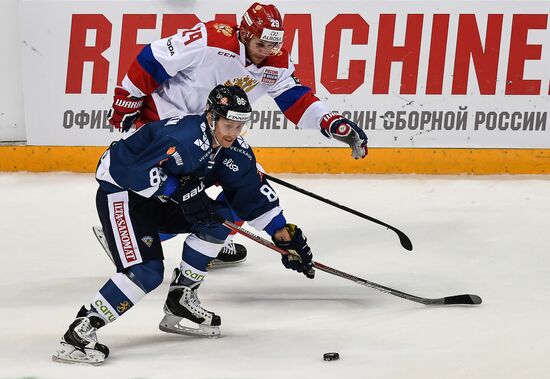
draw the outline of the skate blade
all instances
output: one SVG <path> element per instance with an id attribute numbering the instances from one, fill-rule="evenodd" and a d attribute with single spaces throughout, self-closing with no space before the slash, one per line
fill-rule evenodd
<path id="1" fill-rule="evenodd" d="M 166 314 L 159 324 L 159 329 L 164 332 L 169 333 L 181 335 L 205 337 L 214 339 L 220 337 L 220 330 L 218 326 L 212 326 L 197 324 L 199 328 L 192 328 L 179 324 L 183 319 L 180 317 Z"/>
<path id="2" fill-rule="evenodd" d="M 56 352 L 52 357 L 53 361 L 62 363 L 71 364 L 75 364 L 92 365 L 97 366 L 102 365 L 105 359 L 105 354 L 97 350 L 89 348 L 84 348 L 84 352 L 67 343 L 61 342 L 61 345 Z"/>
<path id="3" fill-rule="evenodd" d="M 242 263 L 242 262 L 246 261 L 246 257 L 244 258 L 236 261 L 228 262 L 217 259 L 213 259 L 210 263 L 209 265 L 209 269 L 216 268 L 222 268 L 232 266 L 236 264 Z"/>
<path id="4" fill-rule="evenodd" d="M 109 249 L 107 241 L 103 233 L 100 229 L 101 227 L 96 226 L 92 226 L 92 230 L 95 236 L 102 247 L 108 256 L 110 260 L 115 264 L 114 259 Z"/>

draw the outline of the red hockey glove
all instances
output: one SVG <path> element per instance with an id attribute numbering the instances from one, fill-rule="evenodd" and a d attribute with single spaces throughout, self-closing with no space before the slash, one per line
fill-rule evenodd
<path id="1" fill-rule="evenodd" d="M 138 98 L 132 97 L 128 91 L 121 87 L 116 87 L 115 91 L 113 104 L 109 114 L 108 122 L 122 132 L 126 132 L 131 129 L 140 114 L 140 110 L 143 104 L 143 98 Z"/>
<path id="2" fill-rule="evenodd" d="M 352 155 L 355 159 L 364 158 L 368 153 L 368 149 L 367 145 L 368 139 L 364 131 L 357 125 L 351 121 L 336 113 L 332 112 L 322 116 L 320 124 L 322 134 L 329 138 L 333 137 L 337 140 L 347 144 L 352 148 Z"/>

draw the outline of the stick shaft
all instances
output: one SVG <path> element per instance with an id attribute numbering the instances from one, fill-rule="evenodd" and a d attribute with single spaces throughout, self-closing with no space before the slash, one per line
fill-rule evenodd
<path id="1" fill-rule="evenodd" d="M 335 202 L 331 200 L 296 186 L 290 183 L 267 174 L 263 174 L 267 179 L 298 192 L 335 207 L 377 224 L 385 227 L 395 232 L 398 236 L 403 247 L 408 250 L 412 250 L 412 243 L 407 235 L 398 229 L 384 222 L 353 209 Z"/>
<path id="2" fill-rule="evenodd" d="M 482 299 L 475 295 L 460 295 L 433 299 L 416 296 L 369 281 L 339 270 L 333 268 L 319 262 L 314 261 L 313 264 L 315 268 L 338 277 L 352 281 L 356 283 L 382 292 L 408 300 L 426 305 L 464 304 L 480 304 Z M 226 220 L 222 224 L 231 230 L 267 247 L 283 255 L 289 254 L 287 251 L 278 247 L 271 242 L 233 223 Z"/>

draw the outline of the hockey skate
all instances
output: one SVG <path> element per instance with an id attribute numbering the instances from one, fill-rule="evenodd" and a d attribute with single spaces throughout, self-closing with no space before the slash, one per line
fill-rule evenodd
<path id="1" fill-rule="evenodd" d="M 103 232 L 102 226 L 92 226 L 92 228 L 93 232 L 97 239 L 100 244 L 113 264 L 115 264 L 113 256 L 111 252 L 110 251 L 107 241 Z"/>
<path id="2" fill-rule="evenodd" d="M 178 280 L 181 276 L 180 270 L 176 268 L 173 274 L 172 281 L 167 299 L 164 306 L 165 315 L 159 325 L 159 329 L 164 332 L 185 335 L 218 338 L 220 334 L 219 326 L 221 325 L 221 317 L 203 308 L 197 296 L 197 290 L 201 282 L 196 282 L 190 285 L 179 284 Z M 182 325 L 182 322 L 192 325 L 188 326 Z M 198 325 L 198 327 L 191 327 Z"/>
<path id="3" fill-rule="evenodd" d="M 53 361 L 65 363 L 80 364 L 101 365 L 110 353 L 108 347 L 97 342 L 96 330 L 106 324 L 95 311 L 89 311 L 83 306 L 78 313 L 76 319 L 72 322 L 67 331 L 63 336 L 56 352 L 52 357 Z"/>
<path id="4" fill-rule="evenodd" d="M 247 256 L 247 250 L 245 246 L 230 241 L 230 242 L 221 249 L 217 257 L 210 262 L 209 268 L 218 268 L 225 267 L 240 263 L 245 261 Z"/>

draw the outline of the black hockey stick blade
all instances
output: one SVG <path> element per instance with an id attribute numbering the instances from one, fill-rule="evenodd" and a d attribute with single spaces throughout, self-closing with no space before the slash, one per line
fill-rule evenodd
<path id="1" fill-rule="evenodd" d="M 478 305 L 482 303 L 482 299 L 478 295 L 468 294 L 463 294 L 465 295 L 460 295 L 445 297 L 444 300 L 444 304 L 447 305 L 459 304 L 472 305 Z"/>
<path id="2" fill-rule="evenodd" d="M 396 232 L 400 240 L 402 247 L 409 251 L 412 251 L 413 247 L 412 248 L 412 243 L 408 236 L 406 235 L 401 231 L 397 229 L 394 229 L 394 232 Z"/>
<path id="3" fill-rule="evenodd" d="M 335 207 L 382 226 L 394 232 L 398 235 L 401 246 L 410 252 L 413 248 L 412 243 L 408 236 L 400 230 L 384 222 L 353 209 L 330 200 L 285 181 L 264 173 L 263 174 L 267 179 L 298 192 Z"/>

